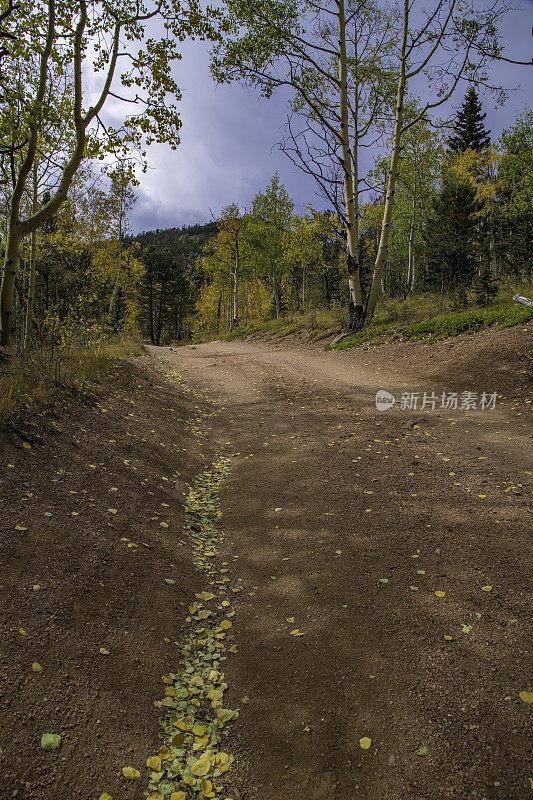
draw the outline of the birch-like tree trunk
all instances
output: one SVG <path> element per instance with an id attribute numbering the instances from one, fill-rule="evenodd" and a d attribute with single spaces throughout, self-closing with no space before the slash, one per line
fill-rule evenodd
<path id="1" fill-rule="evenodd" d="M 239 238 L 238 229 L 235 233 L 235 256 L 234 271 L 233 294 L 233 327 L 237 328 L 239 324 L 238 309 L 238 277 L 240 265 Z"/>
<path id="2" fill-rule="evenodd" d="M 239 324 L 238 311 L 238 281 L 237 264 L 235 267 L 233 282 L 233 314 L 232 327 L 237 328 Z"/>
<path id="3" fill-rule="evenodd" d="M 344 201 L 348 281 L 349 287 L 349 328 L 354 330 L 362 326 L 364 319 L 364 313 L 360 280 L 357 226 L 356 199 L 354 195 L 354 177 L 352 169 L 352 154 L 350 144 L 348 98 L 348 67 L 346 45 L 346 25 L 344 0 L 337 0 L 338 16 L 338 59 L 340 135 Z"/>
<path id="4" fill-rule="evenodd" d="M 117 258 L 117 273 L 113 293 L 110 302 L 108 313 L 108 322 L 111 326 L 114 307 L 116 303 L 118 295 L 122 270 L 123 226 L 125 210 L 124 205 L 124 196 L 125 192 L 124 177 L 123 175 L 120 176 L 121 184 L 121 188 L 119 200 L 119 228 L 118 235 Z"/>
<path id="5" fill-rule="evenodd" d="M 412 214 L 411 216 L 409 229 L 408 250 L 408 262 L 407 291 L 409 294 L 414 290 L 415 276 L 414 238 L 416 205 L 416 183 L 413 195 Z"/>
<path id="6" fill-rule="evenodd" d="M 404 0 L 404 11 L 403 30 L 400 57 L 400 71 L 397 94 L 393 143 L 387 186 L 385 203 L 378 249 L 373 274 L 372 283 L 366 306 L 366 321 L 370 320 L 373 316 L 378 299 L 387 257 L 395 189 L 396 178 L 400 153 L 403 119 L 404 102 L 406 86 L 406 53 L 409 19 L 409 0 Z"/>
<path id="7" fill-rule="evenodd" d="M 33 309 L 35 296 L 36 274 L 36 230 L 31 232 L 30 253 L 30 259 L 27 301 L 24 334 L 24 350 L 28 346 L 31 333 L 31 327 L 33 319 Z M 33 166 L 32 208 L 32 213 L 35 214 L 38 209 L 38 167 L 36 159 Z"/>

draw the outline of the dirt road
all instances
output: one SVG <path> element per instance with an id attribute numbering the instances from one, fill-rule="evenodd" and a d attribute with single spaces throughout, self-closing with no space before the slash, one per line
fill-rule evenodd
<path id="1" fill-rule="evenodd" d="M 228 658 L 226 673 L 232 707 L 242 707 L 229 742 L 236 759 L 231 797 L 267 800 L 436 800 L 440 798 L 519 800 L 532 795 L 527 749 L 530 706 L 519 694 L 530 689 L 531 664 L 527 641 L 527 563 L 531 484 L 531 441 L 522 407 L 499 399 L 495 409 L 469 411 L 440 409 L 440 392 L 502 392 L 498 384 L 481 385 L 475 355 L 450 370 L 441 350 L 440 373 L 420 345 L 409 373 L 402 361 L 363 353 L 331 353 L 295 346 L 218 342 L 205 345 L 151 349 L 162 370 L 177 369 L 217 412 L 210 422 L 212 435 L 221 450 L 232 455 L 231 472 L 222 489 L 226 556 L 235 580 L 242 584 L 234 626 L 238 652 Z M 434 390 L 438 398 L 435 410 L 401 410 L 400 393 Z M 375 393 L 381 387 L 395 394 L 398 403 L 386 412 L 375 409 Z"/>

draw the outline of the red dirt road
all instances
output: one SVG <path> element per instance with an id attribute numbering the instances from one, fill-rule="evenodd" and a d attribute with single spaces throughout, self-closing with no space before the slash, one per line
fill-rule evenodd
<path id="1" fill-rule="evenodd" d="M 520 800 L 531 795 L 528 742 L 531 707 L 518 694 L 532 688 L 528 623 L 527 562 L 531 524 L 531 430 L 526 419 L 527 366 L 523 356 L 531 331 L 526 328 L 434 346 L 404 345 L 334 354 L 307 347 L 235 342 L 150 350 L 165 370 L 176 368 L 219 411 L 210 422 L 214 444 L 233 456 L 231 472 L 222 490 L 226 557 L 242 589 L 234 625 L 238 653 L 229 657 L 225 671 L 233 709 L 247 695 L 228 745 L 235 758 L 230 797 L 267 800 L 435 800 L 439 799 Z M 499 391 L 496 410 L 443 411 L 376 410 L 374 396 L 381 387 L 400 396 L 400 391 Z M 365 736 L 372 740 L 368 750 L 360 746 Z"/>

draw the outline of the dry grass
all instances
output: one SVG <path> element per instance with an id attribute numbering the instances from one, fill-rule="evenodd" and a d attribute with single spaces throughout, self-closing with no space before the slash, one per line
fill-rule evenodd
<path id="1" fill-rule="evenodd" d="M 59 364 L 57 354 L 47 349 L 37 348 L 9 362 L 0 373 L 0 424 L 4 424 L 18 416 L 20 412 L 41 409 L 51 405 L 58 398 L 69 394 L 81 396 L 86 395 L 106 371 L 111 361 L 141 354 L 143 349 L 139 339 L 132 336 L 115 337 L 104 342 L 68 348 L 61 356 Z"/>

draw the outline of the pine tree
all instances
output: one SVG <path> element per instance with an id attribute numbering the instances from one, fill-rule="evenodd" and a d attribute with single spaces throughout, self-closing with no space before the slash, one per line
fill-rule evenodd
<path id="1" fill-rule="evenodd" d="M 451 292 L 463 285 L 469 285 L 474 277 L 478 261 L 477 256 L 477 236 L 479 204 L 476 198 L 474 190 L 469 184 L 446 182 L 437 198 L 433 201 L 433 211 L 428 222 L 426 235 L 427 253 L 430 283 L 444 291 Z"/>
<path id="2" fill-rule="evenodd" d="M 498 290 L 497 279 L 493 278 L 491 270 L 489 266 L 484 266 L 479 274 L 474 281 L 474 293 L 479 304 L 483 306 L 488 306 L 497 294 Z"/>
<path id="3" fill-rule="evenodd" d="M 479 153 L 490 145 L 490 131 L 486 130 L 483 124 L 486 114 L 481 114 L 482 106 L 474 87 L 468 87 L 462 108 L 458 111 L 454 126 L 455 134 L 447 140 L 452 152 L 465 152 L 468 148 Z"/>

